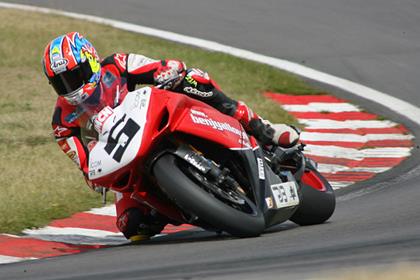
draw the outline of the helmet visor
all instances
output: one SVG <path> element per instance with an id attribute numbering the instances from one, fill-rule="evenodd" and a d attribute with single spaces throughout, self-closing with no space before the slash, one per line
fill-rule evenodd
<path id="1" fill-rule="evenodd" d="M 93 74 L 88 61 L 86 61 L 81 64 L 70 70 L 61 73 L 56 75 L 50 79 L 51 84 L 59 96 L 64 96 L 73 92 L 80 89 L 86 83 L 88 83 L 92 75 Z"/>

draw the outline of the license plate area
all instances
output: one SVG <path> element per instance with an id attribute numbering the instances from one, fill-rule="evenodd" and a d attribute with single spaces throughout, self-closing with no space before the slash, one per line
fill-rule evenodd
<path id="1" fill-rule="evenodd" d="M 274 205 L 269 205 L 272 206 L 268 208 L 270 208 L 279 209 L 298 205 L 300 201 L 299 202 L 299 197 L 296 182 L 286 182 L 284 183 L 271 185 L 270 187 L 272 192 L 272 196 L 274 201 Z"/>

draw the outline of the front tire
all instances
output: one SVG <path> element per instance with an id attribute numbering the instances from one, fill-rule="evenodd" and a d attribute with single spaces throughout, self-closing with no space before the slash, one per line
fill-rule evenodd
<path id="1" fill-rule="evenodd" d="M 265 228 L 265 221 L 262 212 L 255 206 L 255 213 L 246 213 L 232 207 L 222 201 L 202 188 L 185 174 L 183 170 L 178 166 L 177 159 L 174 155 L 169 154 L 165 154 L 156 161 L 153 167 L 153 173 L 161 189 L 182 209 L 188 213 L 193 214 L 213 227 L 227 232 L 238 237 L 251 237 L 260 235 Z"/>

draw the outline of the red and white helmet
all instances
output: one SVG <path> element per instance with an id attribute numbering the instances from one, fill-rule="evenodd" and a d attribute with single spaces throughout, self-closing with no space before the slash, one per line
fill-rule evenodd
<path id="1" fill-rule="evenodd" d="M 43 63 L 44 71 L 49 81 L 59 96 L 63 96 L 71 105 L 78 105 L 85 101 L 95 90 L 101 78 L 101 66 L 99 58 L 95 49 L 91 43 L 77 32 L 73 32 L 60 36 L 53 40 L 46 46 L 43 59 Z"/>

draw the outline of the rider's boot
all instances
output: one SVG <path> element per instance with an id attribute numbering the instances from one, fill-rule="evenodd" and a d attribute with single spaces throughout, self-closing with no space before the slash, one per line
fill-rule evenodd
<path id="1" fill-rule="evenodd" d="M 272 124 L 267 120 L 262 119 L 259 115 L 252 111 L 245 103 L 238 101 L 234 107 L 226 105 L 225 110 L 230 112 L 231 115 L 240 122 L 245 129 L 247 133 L 253 135 L 262 145 L 276 145 L 285 148 L 295 146 L 299 139 L 299 130 L 293 126 L 291 126 L 284 124 Z"/>
<path id="2" fill-rule="evenodd" d="M 128 239 L 133 243 L 138 243 L 142 241 L 148 240 L 155 235 L 160 233 L 163 229 L 166 226 L 167 222 L 151 215 L 146 215 L 142 213 L 139 209 L 135 208 L 129 208 L 120 216 L 117 222 L 118 227 L 127 239 Z"/>

